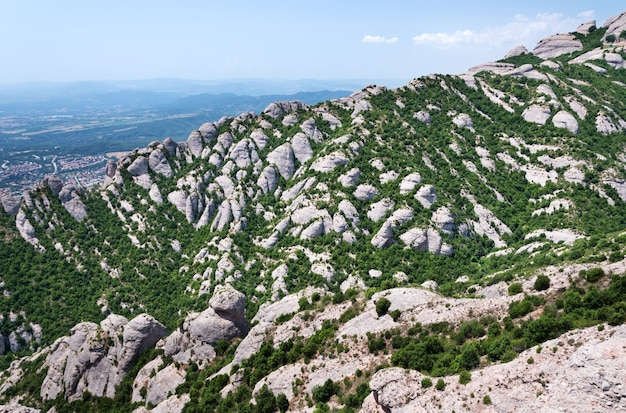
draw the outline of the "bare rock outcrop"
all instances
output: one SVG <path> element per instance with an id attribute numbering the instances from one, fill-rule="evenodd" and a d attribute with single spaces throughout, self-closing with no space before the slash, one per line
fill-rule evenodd
<path id="1" fill-rule="evenodd" d="M 164 340 L 165 356 L 172 356 L 174 360 L 183 363 L 195 362 L 203 363 L 214 358 L 215 354 L 213 346 L 221 340 L 230 340 L 236 337 L 241 337 L 247 335 L 248 327 L 245 317 L 245 296 L 228 284 L 217 286 L 209 303 L 210 307 L 200 313 L 190 313 L 185 319 L 181 328 L 173 333 Z"/>
<path id="2" fill-rule="evenodd" d="M 277 168 L 279 173 L 284 179 L 288 179 L 292 177 L 295 171 L 295 160 L 294 153 L 292 149 L 291 144 L 286 143 L 276 148 L 271 152 L 267 156 L 267 160 L 270 164 L 274 164 Z"/>
<path id="3" fill-rule="evenodd" d="M 339 179 L 339 184 L 340 182 L 343 187 L 350 187 L 356 185 L 359 179 L 361 174 L 359 169 L 357 168 L 353 168 L 340 176 Z"/>
<path id="4" fill-rule="evenodd" d="M 146 349 L 154 346 L 159 339 L 165 336 L 165 327 L 147 314 L 141 314 L 130 321 L 121 316 L 111 314 L 99 324 L 88 322 L 81 323 L 72 328 L 70 337 L 62 337 L 53 344 L 44 364 L 44 368 L 47 372 L 41 388 L 41 396 L 43 400 L 52 400 L 62 393 L 69 400 L 76 400 L 81 398 L 84 392 L 100 397 L 114 397 L 115 388 L 134 364 L 141 353 Z"/>
<path id="5" fill-rule="evenodd" d="M 533 104 L 527 108 L 523 111 L 522 116 L 527 122 L 531 122 L 540 125 L 545 125 L 551 114 L 550 107 L 545 105 Z"/>
<path id="6" fill-rule="evenodd" d="M 431 207 L 437 200 L 435 188 L 431 185 L 424 185 L 418 190 L 414 198 L 417 199 L 423 207 L 427 209 Z"/>
<path id="7" fill-rule="evenodd" d="M 518 45 L 509 51 L 504 57 L 506 59 L 512 57 L 523 55 L 528 53 L 528 51 L 526 47 L 522 45 Z"/>
<path id="8" fill-rule="evenodd" d="M 33 226 L 30 222 L 25 213 L 23 209 L 20 208 L 17 213 L 15 222 L 17 230 L 24 240 L 32 245 L 38 245 L 39 241 L 35 234 L 35 230 Z"/>
<path id="9" fill-rule="evenodd" d="M 558 34 L 547 37 L 539 42 L 533 51 L 533 54 L 543 59 L 548 59 L 560 56 L 564 54 L 570 53 L 582 50 L 583 46 L 581 41 L 571 34 Z"/>
<path id="10" fill-rule="evenodd" d="M 514 360 L 508 363 L 490 365 L 473 374 L 470 382 L 465 385 L 458 385 L 458 375 L 445 377 L 446 389 L 442 391 L 421 386 L 422 375 L 416 371 L 393 368 L 383 369 L 374 374 L 370 382 L 371 394 L 365 399 L 361 412 L 366 413 L 440 411 L 493 411 L 526 413 L 553 410 L 556 405 L 559 411 L 590 411 L 604 413 L 626 410 L 626 351 L 623 344 L 626 339 L 626 325 L 606 328 L 601 332 L 595 327 L 570 332 L 558 338 L 542 344 L 543 352 L 534 347 L 523 352 Z M 488 395 L 491 405 L 485 405 L 482 399 Z"/>
<path id="11" fill-rule="evenodd" d="M 421 176 L 418 172 L 414 172 L 404 177 L 400 184 L 399 190 L 401 195 L 405 195 L 413 191 L 416 186 L 422 182 Z"/>
<path id="12" fill-rule="evenodd" d="M 18 198 L 14 198 L 10 196 L 2 196 L 1 198 L 0 196 L 0 201 L 6 213 L 10 215 L 11 216 L 13 216 L 18 212 L 20 205 L 21 200 Z"/>
<path id="13" fill-rule="evenodd" d="M 362 200 L 368 200 L 373 198 L 379 194 L 379 191 L 373 185 L 369 184 L 362 184 L 358 185 L 353 194 L 357 199 Z"/>
<path id="14" fill-rule="evenodd" d="M 578 123 L 573 115 L 566 111 L 559 111 L 554 117 L 552 121 L 555 127 L 564 128 L 568 130 L 572 133 L 578 133 L 579 127 Z"/>
<path id="15" fill-rule="evenodd" d="M 79 194 L 79 190 L 72 184 L 65 184 L 61 190 L 58 195 L 61 202 L 66 209 L 69 213 L 75 219 L 80 222 L 87 217 L 87 211 L 85 206 L 81 199 Z"/>
<path id="16" fill-rule="evenodd" d="M 306 162 L 313 157 L 314 154 L 309 141 L 307 137 L 304 133 L 298 133 L 292 138 L 291 143 L 295 158 L 301 163 L 305 163 Z"/>
<path id="17" fill-rule="evenodd" d="M 157 148 L 150 153 L 148 160 L 148 164 L 151 170 L 166 177 L 172 176 L 173 171 L 165 155 L 161 149 Z"/>
<path id="18" fill-rule="evenodd" d="M 626 12 L 619 15 L 608 18 L 603 25 L 607 30 L 604 37 L 612 34 L 618 38 L 624 29 L 626 31 Z"/>
<path id="19" fill-rule="evenodd" d="M 281 101 L 279 102 L 274 102 L 267 106 L 263 113 L 275 119 L 285 113 L 292 112 L 302 109 L 306 107 L 306 105 L 299 101 Z"/>
<path id="20" fill-rule="evenodd" d="M 127 168 L 128 173 L 129 173 L 133 176 L 139 176 L 148 173 L 149 167 L 148 159 L 145 158 L 145 156 L 138 156 Z"/>
<path id="21" fill-rule="evenodd" d="M 322 157 L 315 160 L 311 166 L 311 170 L 312 169 L 319 172 L 329 172 L 333 170 L 337 167 L 346 165 L 348 162 L 348 158 L 342 151 L 337 151 Z"/>

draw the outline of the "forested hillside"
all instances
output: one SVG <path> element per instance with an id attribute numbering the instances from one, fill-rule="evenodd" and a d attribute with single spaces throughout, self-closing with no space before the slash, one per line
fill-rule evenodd
<path id="1" fill-rule="evenodd" d="M 442 410 L 513 409 L 505 387 L 483 388 L 506 373 L 497 369 L 509 362 L 510 383 L 530 368 L 534 383 L 544 382 L 527 407 L 534 412 L 549 404 L 575 405 L 577 401 L 552 389 L 531 365 L 548 357 L 589 357 L 585 343 L 601 340 L 614 357 L 589 363 L 605 372 L 597 388 L 581 390 L 589 403 L 601 400 L 598 412 L 626 406 L 621 390 L 626 378 L 617 364 L 625 353 L 618 345 L 626 320 L 626 57 L 626 14 L 597 27 L 594 22 L 583 24 L 574 33 L 546 38 L 531 52 L 519 47 L 501 61 L 477 66 L 462 75 L 429 75 L 395 89 L 372 85 L 343 98 L 312 105 L 293 100 L 272 103 L 260 114 L 250 112 L 197 127 L 183 143 L 164 138 L 107 165 L 104 184 L 89 191 L 51 175 L 13 207 L 7 200 L 0 222 L 2 269 L 0 276 L 0 363 L 4 370 L 0 392 L 4 402 L 60 411 L 347 411 Z M 545 374 L 568 374 L 556 369 Z"/>

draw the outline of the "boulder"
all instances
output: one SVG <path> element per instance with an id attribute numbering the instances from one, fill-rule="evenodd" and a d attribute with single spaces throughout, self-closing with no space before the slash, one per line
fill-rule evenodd
<path id="1" fill-rule="evenodd" d="M 437 198 L 436 196 L 436 192 L 435 188 L 431 185 L 423 185 L 417 192 L 414 199 L 417 199 L 423 207 L 427 209 L 431 207 L 435 203 Z"/>
<path id="2" fill-rule="evenodd" d="M 428 280 L 423 283 L 420 285 L 424 288 L 433 291 L 438 291 L 438 285 L 436 281 L 432 280 Z"/>
<path id="3" fill-rule="evenodd" d="M 525 77 L 531 79 L 543 81 L 547 81 L 549 80 L 547 76 L 541 72 L 535 69 L 533 65 L 529 64 L 525 64 L 514 69 L 507 73 L 508 76 L 517 77 Z"/>
<path id="4" fill-rule="evenodd" d="M 575 134 L 579 132 L 579 127 L 578 123 L 573 115 L 566 111 L 562 110 L 557 113 L 554 117 L 552 121 L 554 126 L 560 128 L 564 128 Z"/>
<path id="5" fill-rule="evenodd" d="M 447 207 L 443 206 L 435 211 L 432 215 L 431 219 L 436 226 L 444 232 L 450 234 L 454 233 L 455 227 L 455 222 L 454 217 L 451 212 Z"/>
<path id="6" fill-rule="evenodd" d="M 354 228 L 359 221 L 360 221 L 359 214 L 355 206 L 349 201 L 344 199 L 339 202 L 338 209 L 352 224 Z"/>
<path id="7" fill-rule="evenodd" d="M 143 156 L 139 156 L 127 167 L 127 171 L 133 176 L 137 176 L 148 173 L 149 167 L 148 160 Z"/>
<path id="8" fill-rule="evenodd" d="M 176 152 L 178 148 L 178 143 L 169 137 L 167 137 L 163 142 L 163 146 L 166 150 L 170 156 L 172 156 L 176 155 Z"/>
<path id="9" fill-rule="evenodd" d="M 431 118 L 429 113 L 425 111 L 417 111 L 413 116 L 413 118 L 417 119 L 419 121 L 428 125 L 432 124 L 431 123 Z"/>
<path id="10" fill-rule="evenodd" d="M 149 190 L 149 195 L 152 200 L 159 205 L 163 203 L 163 198 L 158 186 L 156 183 L 152 183 Z"/>
<path id="11" fill-rule="evenodd" d="M 236 144 L 231 150 L 229 155 L 238 168 L 246 168 L 251 165 L 258 160 L 258 155 L 256 151 L 252 142 L 248 139 L 243 139 Z"/>
<path id="12" fill-rule="evenodd" d="M 35 233 L 35 229 L 27 218 L 25 213 L 24 213 L 23 209 L 19 209 L 16 215 L 16 219 L 15 221 L 17 230 L 25 241 L 33 245 L 38 245 L 39 241 Z"/>
<path id="13" fill-rule="evenodd" d="M 413 191 L 416 186 L 421 183 L 421 176 L 417 171 L 408 175 L 401 181 L 399 189 L 400 190 L 400 194 L 405 195 Z"/>
<path id="14" fill-rule="evenodd" d="M 286 143 L 276 148 L 267 155 L 267 161 L 271 164 L 275 164 L 280 174 L 284 179 L 288 179 L 292 177 L 295 171 L 295 165 L 294 154 L 290 143 Z"/>
<path id="15" fill-rule="evenodd" d="M 311 166 L 311 170 L 312 169 L 319 172 L 329 172 L 333 171 L 336 167 L 341 166 L 345 166 L 348 162 L 348 158 L 342 151 L 337 151 L 322 157 L 315 160 Z"/>
<path id="16" fill-rule="evenodd" d="M 522 45 L 518 45 L 512 49 L 506 54 L 504 58 L 506 59 L 512 57 L 528 54 L 528 51 L 526 47 Z"/>
<path id="17" fill-rule="evenodd" d="M 235 325 L 243 334 L 247 333 L 248 329 L 247 323 L 245 317 L 245 304 L 246 298 L 244 294 L 233 288 L 230 284 L 216 286 L 212 297 L 208 303 L 217 315 L 227 320 L 232 321 Z"/>
<path id="18" fill-rule="evenodd" d="M 551 111 L 549 106 L 543 105 L 533 104 L 527 108 L 523 111 L 522 116 L 526 121 L 534 123 L 540 125 L 544 125 L 551 115 Z"/>
<path id="19" fill-rule="evenodd" d="M 573 34 L 558 34 L 547 37 L 539 42 L 533 51 L 533 54 L 543 59 L 548 59 L 560 56 L 566 54 L 582 50 L 583 48 L 582 42 L 576 38 Z"/>
<path id="20" fill-rule="evenodd" d="M 395 204 L 389 197 L 372 204 L 369 209 L 367 213 L 368 218 L 374 222 L 378 222 L 386 216 L 389 211 L 393 210 Z"/>
<path id="21" fill-rule="evenodd" d="M 172 176 L 172 169 L 166 157 L 161 150 L 157 148 L 150 153 L 148 160 L 148 164 L 151 170 L 168 178 Z"/>
<path id="22" fill-rule="evenodd" d="M 54 195 L 58 196 L 61 190 L 62 190 L 63 184 L 62 180 L 56 175 L 51 175 L 44 180 L 44 184 L 48 186 L 53 193 Z"/>
<path id="23" fill-rule="evenodd" d="M 625 12 L 618 15 L 608 18 L 605 22 L 602 27 L 606 27 L 607 29 L 604 38 L 612 33 L 618 39 L 623 30 L 626 30 L 626 12 Z"/>
<path id="24" fill-rule="evenodd" d="M 263 113 L 275 119 L 287 112 L 294 112 L 298 110 L 306 107 L 306 105 L 299 101 L 281 101 L 272 103 L 264 109 Z"/>
<path id="25" fill-rule="evenodd" d="M 309 118 L 300 124 L 300 129 L 304 132 L 307 137 L 317 143 L 322 142 L 324 137 L 321 131 L 317 127 L 314 118 Z"/>
<path id="26" fill-rule="evenodd" d="M 353 194 L 357 199 L 362 200 L 369 200 L 373 198 L 379 194 L 379 192 L 373 185 L 369 184 L 362 184 L 358 185 Z"/>
<path id="27" fill-rule="evenodd" d="M 189 150 L 193 155 L 197 157 L 201 155 L 203 150 L 204 145 L 204 141 L 200 132 L 201 131 L 193 131 L 187 139 L 186 143 Z"/>
<path id="28" fill-rule="evenodd" d="M 473 123 L 471 118 L 468 114 L 462 113 L 460 113 L 453 118 L 453 123 L 458 127 L 463 127 L 468 129 L 474 131 Z"/>
<path id="29" fill-rule="evenodd" d="M 272 192 L 276 189 L 278 181 L 278 176 L 275 167 L 269 164 L 261 173 L 257 181 L 258 186 L 265 195 Z"/>
<path id="30" fill-rule="evenodd" d="M 209 142 L 217 136 L 218 129 L 217 127 L 214 123 L 208 122 L 200 126 L 199 130 L 198 131 L 202 137 L 203 137 L 205 142 Z"/>
<path id="31" fill-rule="evenodd" d="M 593 28 L 594 30 L 596 26 L 596 22 L 597 21 L 593 20 L 592 21 L 586 22 L 579 25 L 575 32 L 584 35 L 588 35 L 591 31 Z"/>
<path id="32" fill-rule="evenodd" d="M 178 211 L 184 214 L 186 213 L 187 197 L 188 195 L 186 191 L 180 190 L 170 192 L 167 196 L 168 201 L 174 205 Z"/>
<path id="33" fill-rule="evenodd" d="M 360 177 L 360 172 L 359 168 L 352 168 L 352 169 L 345 173 L 340 176 L 338 180 L 340 184 L 344 187 L 350 187 L 356 185 Z"/>
<path id="34" fill-rule="evenodd" d="M 269 138 L 264 134 L 262 130 L 258 129 L 257 129 L 252 132 L 250 136 L 253 140 L 259 150 L 263 150 L 267 144 L 269 140 Z"/>
<path id="35" fill-rule="evenodd" d="M 597 131 L 605 135 L 618 132 L 620 130 L 606 114 L 602 112 L 599 112 L 595 119 L 595 123 Z"/>
<path id="36" fill-rule="evenodd" d="M 0 200 L 5 211 L 8 215 L 13 216 L 18 212 L 20 206 L 21 200 L 17 198 L 14 198 L 10 196 L 2 196 L 1 195 Z"/>
<path id="37" fill-rule="evenodd" d="M 313 239 L 320 236 L 325 234 L 325 230 L 326 226 L 323 220 L 316 220 L 303 230 L 300 234 L 300 239 L 307 240 Z"/>
<path id="38" fill-rule="evenodd" d="M 310 143 L 307 137 L 304 133 L 298 133 L 292 138 L 291 143 L 295 158 L 301 163 L 304 163 L 313 157 L 313 151 L 311 147 Z"/>

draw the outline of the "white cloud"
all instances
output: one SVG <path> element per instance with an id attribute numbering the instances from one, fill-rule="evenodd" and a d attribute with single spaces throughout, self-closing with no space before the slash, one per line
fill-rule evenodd
<path id="1" fill-rule="evenodd" d="M 580 24 L 593 18 L 593 11 L 586 11 L 575 17 L 569 17 L 559 13 L 542 13 L 532 17 L 521 15 L 514 16 L 512 20 L 501 26 L 486 27 L 478 30 L 461 30 L 445 33 L 423 33 L 412 37 L 414 44 L 421 45 L 427 44 L 436 45 L 471 45 L 500 47 L 506 45 L 516 45 L 523 44 L 532 48 L 539 40 L 549 35 L 574 31 Z"/>
<path id="2" fill-rule="evenodd" d="M 362 40 L 363 43 L 383 43 L 390 44 L 397 43 L 400 39 L 397 37 L 388 38 L 381 36 L 367 35 L 366 34 Z"/>

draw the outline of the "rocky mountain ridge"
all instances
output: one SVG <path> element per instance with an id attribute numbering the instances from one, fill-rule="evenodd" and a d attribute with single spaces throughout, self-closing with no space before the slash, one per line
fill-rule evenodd
<path id="1" fill-rule="evenodd" d="M 74 269 L 91 318 L 27 359 L 16 360 L 4 373 L 0 392 L 15 404 L 23 397 L 39 407 L 82 401 L 86 395 L 114 399 L 126 391 L 135 411 L 195 411 L 220 398 L 254 398 L 259 409 L 268 391 L 287 400 L 290 411 L 314 411 L 314 402 L 349 409 L 356 383 L 370 386 L 361 411 L 420 411 L 442 406 L 460 411 L 517 410 L 523 392 L 535 392 L 531 410 L 553 403 L 573 403 L 569 396 L 549 386 L 537 387 L 541 374 L 569 375 L 573 366 L 549 372 L 547 366 L 584 353 L 599 368 L 583 370 L 581 374 L 602 376 L 595 391 L 580 390 L 599 412 L 623 405 L 626 379 L 617 364 L 588 355 L 591 344 L 605 339 L 606 351 L 619 360 L 623 325 L 566 333 L 585 345 L 556 351 L 559 361 L 548 360 L 547 346 L 564 347 L 550 342 L 536 360 L 538 372 L 523 366 L 534 338 L 515 348 L 516 360 L 490 366 L 484 353 L 468 385 L 444 392 L 423 386 L 424 374 L 399 367 L 384 369 L 408 344 L 409 338 L 389 342 L 392 335 L 404 334 L 419 325 L 447 332 L 436 340 L 452 340 L 464 323 L 477 318 L 501 324 L 522 297 L 508 288 L 518 282 L 526 295 L 536 295 L 535 312 L 517 324 L 521 331 L 555 305 L 562 295 L 583 285 L 587 294 L 595 288 L 582 274 L 596 267 L 618 280 L 624 276 L 624 228 L 626 224 L 626 70 L 624 66 L 625 13 L 596 28 L 595 22 L 584 23 L 573 34 L 549 36 L 530 53 L 523 47 L 512 50 L 503 61 L 476 66 L 460 76 L 430 75 L 395 90 L 373 85 L 346 97 L 310 106 L 295 101 L 275 102 L 259 114 L 249 113 L 202 125 L 183 142 L 155 142 L 107 165 L 104 186 L 89 192 L 51 176 L 16 205 L 3 200 L 6 211 L 14 214 L 15 233 L 5 230 L 5 238 L 22 237 L 39 256 Z M 37 349 L 41 327 L 48 319 L 21 302 L 20 315 L 0 317 L 15 338 L 7 344 L 0 334 L 0 352 Z M 7 305 L 22 292 L 8 276 L 1 275 Z M 37 390 L 20 393 L 20 383 L 34 371 L 43 378 Z M 496 375 L 509 384 L 489 391 L 490 405 L 483 388 Z M 549 275 L 549 287 L 539 291 L 535 284 L 541 271 Z M 504 401 L 513 386 L 519 388 L 519 400 Z M 346 398 L 338 398 L 333 383 L 342 383 Z M 67 299 L 80 292 L 68 288 L 58 298 Z M 459 357 L 473 344 L 461 342 Z M 620 320 L 619 309 L 616 314 L 597 321 Z M 460 376 L 446 375 L 445 382 L 458 381 Z M 216 391 L 200 383 L 220 383 Z M 140 358 L 147 350 L 153 357 L 148 361 Z M 286 355 L 299 345 L 300 354 Z M 332 393 L 326 400 L 319 388 Z"/>

